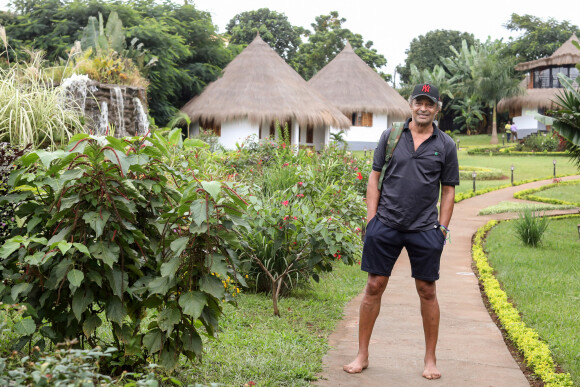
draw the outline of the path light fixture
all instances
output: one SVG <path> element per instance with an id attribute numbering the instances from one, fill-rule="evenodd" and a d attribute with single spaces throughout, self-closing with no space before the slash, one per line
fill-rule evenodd
<path id="1" fill-rule="evenodd" d="M 514 184 L 514 166 L 512 163 L 511 168 L 511 183 L 513 187 Z"/>
<path id="2" fill-rule="evenodd" d="M 476 172 L 474 171 L 472 172 L 473 184 L 473 191 L 475 194 L 476 188 Z"/>
<path id="3" fill-rule="evenodd" d="M 556 178 L 556 159 L 553 159 L 553 177 Z"/>
<path id="4" fill-rule="evenodd" d="M 364 147 L 364 156 L 366 160 L 367 154 L 367 149 L 368 148 Z"/>
<path id="5" fill-rule="evenodd" d="M 460 139 L 457 139 L 456 144 L 457 150 L 459 150 L 459 145 Z"/>
<path id="6" fill-rule="evenodd" d="M 501 136 L 502 138 L 502 146 L 505 146 L 505 142 L 504 135 L 503 132 Z"/>
<path id="7" fill-rule="evenodd" d="M 580 224 L 577 225 L 579 237 L 580 240 Z"/>

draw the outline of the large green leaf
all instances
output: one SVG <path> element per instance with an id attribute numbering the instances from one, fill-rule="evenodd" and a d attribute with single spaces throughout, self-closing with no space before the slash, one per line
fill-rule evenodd
<path id="1" fill-rule="evenodd" d="M 200 199 L 193 202 L 190 207 L 190 215 L 195 223 L 199 226 L 204 222 L 207 220 L 207 213 L 206 204 L 205 200 Z"/>
<path id="2" fill-rule="evenodd" d="M 204 293 L 196 291 L 192 291 L 181 295 L 179 299 L 179 304 L 182 308 L 184 314 L 188 315 L 194 319 L 199 318 L 207 301 L 206 295 Z"/>
<path id="3" fill-rule="evenodd" d="M 83 325 L 82 330 L 83 328 L 83 333 L 88 337 L 92 335 L 99 326 L 101 326 L 102 322 L 100 318 L 96 315 L 91 315 L 84 321 Z"/>
<path id="4" fill-rule="evenodd" d="M 67 277 L 68 281 L 74 286 L 79 287 L 84 279 L 84 275 L 82 271 L 75 269 L 73 269 L 68 272 Z"/>
<path id="5" fill-rule="evenodd" d="M 83 220 L 88 223 L 91 228 L 96 232 L 95 237 L 98 238 L 102 235 L 105 226 L 111 214 L 107 210 L 96 212 L 92 212 L 94 211 L 84 213 L 82 217 Z"/>
<path id="6" fill-rule="evenodd" d="M 53 160 L 63 157 L 68 155 L 69 153 L 63 150 L 59 150 L 52 152 L 50 152 L 42 150 L 37 150 L 35 153 L 37 154 L 42 164 L 47 168 L 48 168 Z"/>
<path id="7" fill-rule="evenodd" d="M 226 278 L 228 275 L 227 266 L 227 262 L 224 256 L 220 254 L 214 254 L 208 255 L 206 259 L 207 260 L 206 265 L 210 267 L 211 272 L 219 274 L 222 278 Z"/>
<path id="8" fill-rule="evenodd" d="M 183 346 L 186 351 L 192 351 L 198 356 L 200 356 L 202 352 L 202 341 L 199 335 L 196 331 L 192 330 L 187 331 L 183 332 L 182 337 Z"/>
<path id="9" fill-rule="evenodd" d="M 175 253 L 174 256 L 179 256 L 187 246 L 189 239 L 188 237 L 181 237 L 171 242 L 170 246 L 171 250 Z"/>
<path id="10" fill-rule="evenodd" d="M 160 362 L 163 367 L 168 370 L 172 370 L 179 364 L 178 359 L 179 361 L 179 352 L 174 349 L 172 345 L 165 345 L 160 355 Z"/>
<path id="11" fill-rule="evenodd" d="M 223 284 L 221 280 L 220 280 L 214 276 L 210 275 L 206 275 L 200 279 L 200 289 L 204 292 L 209 294 L 218 299 L 222 299 L 225 293 L 225 289 Z"/>
<path id="12" fill-rule="evenodd" d="M 120 248 L 116 244 L 100 241 L 90 246 L 89 250 L 92 255 L 96 258 L 103 261 L 107 265 L 112 268 L 114 264 L 118 262 L 120 252 Z"/>
<path id="13" fill-rule="evenodd" d="M 175 256 L 168 261 L 162 264 L 161 267 L 160 271 L 162 276 L 167 277 L 173 278 L 178 269 L 182 262 L 182 260 L 180 256 Z"/>
<path id="14" fill-rule="evenodd" d="M 143 344 L 151 354 L 153 354 L 161 350 L 164 334 L 160 329 L 153 329 L 146 334 L 143 338 Z"/>
<path id="15" fill-rule="evenodd" d="M 8 258 L 11 254 L 20 248 L 21 243 L 10 240 L 7 240 L 0 248 L 0 258 L 4 259 Z"/>
<path id="16" fill-rule="evenodd" d="M 36 330 L 36 325 L 32 319 L 30 318 L 26 318 L 17 322 L 14 326 L 14 330 L 18 335 L 25 336 L 32 335 Z"/>
<path id="17" fill-rule="evenodd" d="M 82 289 L 75 292 L 72 301 L 72 308 L 74 315 L 80 322 L 82 314 L 94 300 L 93 292 L 89 289 Z"/>
<path id="18" fill-rule="evenodd" d="M 210 145 L 202 140 L 198 139 L 196 139 L 188 138 L 183 141 L 183 144 L 184 148 L 200 148 L 207 149 L 211 146 Z"/>
<path id="19" fill-rule="evenodd" d="M 105 309 L 107 318 L 111 321 L 121 324 L 127 313 L 127 312 L 123 304 L 119 298 L 113 296 L 108 301 Z"/>
<path id="20" fill-rule="evenodd" d="M 218 181 L 202 181 L 201 184 L 204 190 L 210 194 L 214 200 L 217 200 L 221 191 L 221 185 L 222 183 Z"/>
<path id="21" fill-rule="evenodd" d="M 160 312 L 157 320 L 159 327 L 169 335 L 171 334 L 174 325 L 178 324 L 181 319 L 181 313 L 175 304 L 169 304 L 164 310 Z"/>
<path id="22" fill-rule="evenodd" d="M 32 290 L 33 286 L 31 283 L 22 282 L 15 285 L 11 288 L 11 295 L 12 299 L 16 302 L 18 302 L 19 295 L 22 294 L 25 296 Z"/>

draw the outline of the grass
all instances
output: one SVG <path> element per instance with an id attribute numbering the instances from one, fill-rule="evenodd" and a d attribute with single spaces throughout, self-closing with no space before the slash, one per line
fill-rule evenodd
<path id="1" fill-rule="evenodd" d="M 493 206 L 488 207 L 479 211 L 477 215 L 486 215 L 503 213 L 510 212 L 518 212 L 522 211 L 527 208 L 533 211 L 544 211 L 560 209 L 566 209 L 575 208 L 575 206 L 569 205 L 561 205 L 541 203 L 520 203 L 504 201 L 497 204 Z"/>
<path id="2" fill-rule="evenodd" d="M 319 283 L 312 282 L 309 287 L 294 291 L 290 297 L 282 298 L 279 303 L 281 317 L 274 317 L 271 299 L 264 295 L 242 293 L 237 309 L 229 304 L 224 309 L 224 315 L 219 324 L 222 328 L 217 340 L 207 339 L 204 343 L 205 353 L 202 363 L 190 367 L 186 366 L 178 372 L 183 382 L 207 384 L 217 382 L 229 386 L 242 386 L 252 381 L 261 386 L 308 386 L 312 380 L 316 380 L 316 374 L 322 371 L 322 358 L 328 350 L 327 338 L 342 317 L 344 307 L 348 301 L 361 292 L 366 282 L 366 273 L 362 272 L 359 266 L 347 266 L 343 264 L 337 264 L 334 271 L 323 275 Z"/>
<path id="3" fill-rule="evenodd" d="M 503 222 L 490 231 L 485 244 L 491 266 L 497 271 L 496 276 L 509 296 L 513 301 L 521 314 L 524 322 L 539 333 L 540 337 L 547 342 L 557 363 L 570 373 L 576 385 L 580 385 L 580 363 L 577 358 L 580 353 L 580 298 L 580 284 L 578 280 L 580 272 L 580 260 L 576 259 L 578 247 L 578 234 L 577 227 L 579 217 L 551 221 L 544 235 L 543 242 L 539 247 L 534 248 L 526 246 L 515 237 L 515 222 Z"/>
<path id="4" fill-rule="evenodd" d="M 576 203 L 580 202 L 580 181 L 578 181 L 578 184 L 557 186 L 553 188 L 548 189 L 535 193 L 535 196 L 548 199 L 552 199 Z"/>
<path id="5" fill-rule="evenodd" d="M 484 181 L 476 180 L 476 190 L 492 187 L 510 184 L 511 180 L 511 165 L 514 165 L 514 181 L 530 180 L 540 178 L 544 178 L 548 179 L 553 177 L 553 158 L 536 156 L 514 156 L 506 155 L 496 156 L 468 155 L 465 150 L 460 150 L 458 154 L 459 166 L 468 166 L 501 169 L 505 177 L 498 180 L 486 180 Z M 568 157 L 557 157 L 557 175 L 571 175 L 580 173 L 578 169 L 571 161 Z M 460 185 L 456 187 L 456 193 L 467 192 L 473 190 L 473 183 L 471 179 L 460 180 Z"/>
<path id="6" fill-rule="evenodd" d="M 459 141 L 460 147 L 479 146 L 483 146 L 490 145 L 491 135 L 485 134 L 481 134 L 477 135 L 457 135 L 456 137 Z M 501 135 L 502 134 L 498 133 L 498 140 L 501 145 Z"/>

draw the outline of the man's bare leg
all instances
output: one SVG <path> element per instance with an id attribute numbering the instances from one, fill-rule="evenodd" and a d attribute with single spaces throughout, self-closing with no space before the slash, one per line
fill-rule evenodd
<path id="1" fill-rule="evenodd" d="M 368 351 L 369 347 L 370 339 L 374 325 L 380 311 L 381 299 L 390 277 L 375 275 L 369 273 L 362 302 L 361 302 L 359 314 L 359 347 L 357 356 L 353 362 L 343 366 L 344 371 L 351 373 L 360 373 L 363 369 L 367 368 L 369 363 L 368 359 L 369 355 Z"/>
<path id="2" fill-rule="evenodd" d="M 436 286 L 435 282 L 424 281 L 416 279 L 416 287 L 420 298 L 421 312 L 426 346 L 424 362 L 425 366 L 422 376 L 428 379 L 438 379 L 442 376 L 436 366 L 436 357 L 435 352 L 438 339 L 438 335 L 440 316 L 440 311 L 436 293 Z"/>

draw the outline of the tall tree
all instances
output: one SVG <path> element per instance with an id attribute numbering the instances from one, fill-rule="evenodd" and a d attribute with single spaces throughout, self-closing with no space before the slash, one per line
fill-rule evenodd
<path id="1" fill-rule="evenodd" d="M 387 61 L 384 56 L 378 53 L 376 49 L 372 48 L 373 42 L 369 41 L 364 42 L 362 35 L 354 33 L 342 26 L 347 19 L 339 17 L 338 11 L 333 11 L 328 15 L 320 15 L 315 18 L 315 23 L 312 23 L 313 32 L 309 37 L 307 42 L 301 44 L 297 55 L 292 65 L 307 81 L 334 58 L 344 47 L 347 40 L 350 43 L 356 54 L 372 68 L 377 71 L 381 67 L 386 65 Z M 379 75 L 388 80 L 391 76 L 379 72 Z"/>
<path id="2" fill-rule="evenodd" d="M 505 46 L 500 40 L 493 41 L 489 40 L 482 44 L 476 44 L 470 47 L 463 40 L 460 52 L 452 47 L 453 56 L 443 59 L 443 64 L 453 76 L 452 80 L 456 87 L 455 96 L 465 99 L 475 96 L 492 110 L 492 131 L 491 144 L 498 144 L 497 129 L 497 102 L 503 98 L 520 94 L 522 91 L 519 86 L 521 79 L 516 75 L 514 70 L 515 58 L 506 56 L 503 51 Z"/>
<path id="3" fill-rule="evenodd" d="M 567 21 L 561 22 L 549 17 L 546 22 L 537 17 L 529 15 L 520 15 L 513 13 L 510 20 L 504 26 L 511 31 L 523 31 L 523 34 L 518 38 L 509 42 L 507 48 L 506 55 L 510 55 L 517 56 L 519 60 L 524 62 L 538 59 L 548 57 L 575 33 L 580 36 L 580 29 L 576 26 Z"/>
<path id="4" fill-rule="evenodd" d="M 302 27 L 292 25 L 285 14 L 272 11 L 267 8 L 261 8 L 254 11 L 243 12 L 234 16 L 229 22 L 226 27 L 226 31 L 230 36 L 230 43 L 234 44 L 247 45 L 255 38 L 258 32 L 262 39 L 270 45 L 283 58 L 288 62 L 293 59 L 302 41 L 300 36 L 308 34 L 308 31 Z"/>
<path id="5" fill-rule="evenodd" d="M 426 69 L 432 69 L 437 65 L 442 65 L 440 57 L 448 57 L 452 55 L 450 46 L 459 48 L 463 39 L 470 45 L 473 45 L 476 41 L 473 34 L 463 33 L 459 31 L 449 30 L 434 30 L 413 39 L 405 53 L 407 55 L 404 66 L 397 66 L 397 73 L 400 74 L 400 78 L 403 83 L 409 83 L 411 79 L 411 64 L 414 64 L 419 71 Z"/>

